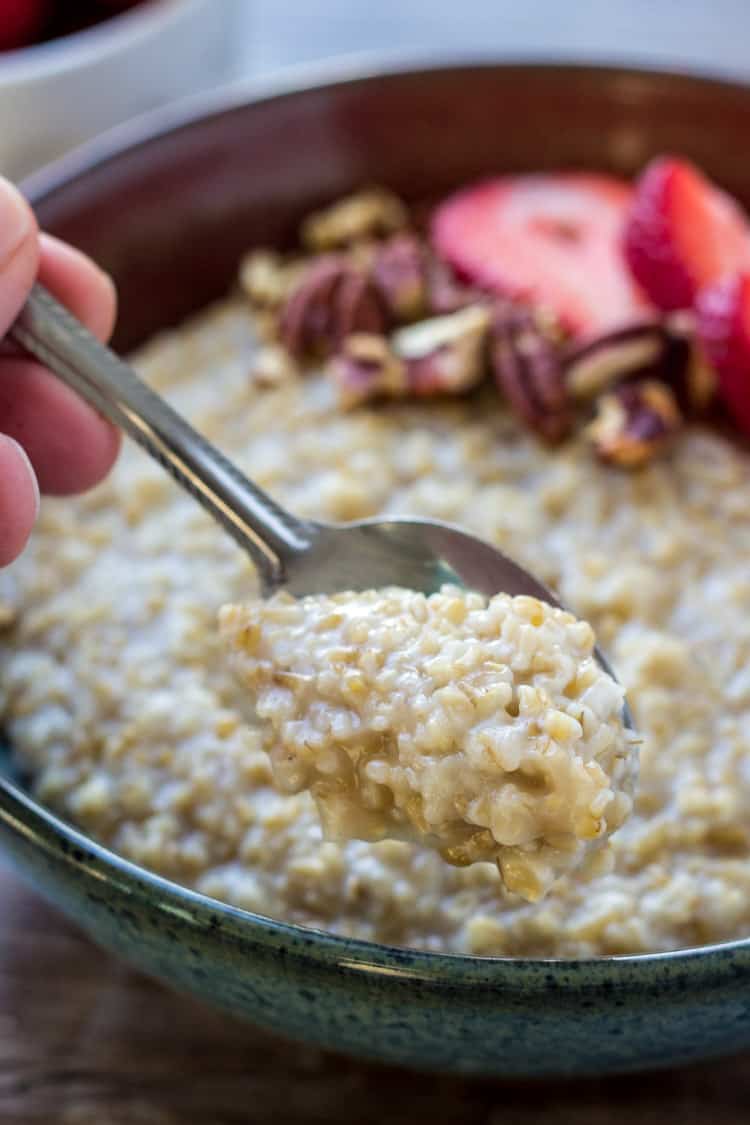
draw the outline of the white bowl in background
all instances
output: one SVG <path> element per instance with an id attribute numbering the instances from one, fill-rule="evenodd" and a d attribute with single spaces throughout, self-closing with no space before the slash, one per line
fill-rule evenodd
<path id="1" fill-rule="evenodd" d="M 230 72 L 234 60 L 236 0 L 150 0 L 85 30 L 48 42 L 0 54 L 0 173 L 16 180 L 84 140 L 149 108 L 224 80 Z"/>

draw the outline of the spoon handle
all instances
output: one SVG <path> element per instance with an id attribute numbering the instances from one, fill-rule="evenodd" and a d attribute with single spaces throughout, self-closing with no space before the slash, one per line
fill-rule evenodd
<path id="1" fill-rule="evenodd" d="M 35 284 L 8 337 L 41 362 L 85 400 L 134 439 L 188 490 L 250 555 L 259 570 L 264 589 L 270 590 L 284 581 L 285 561 L 306 548 L 309 538 L 309 527 L 286 512 L 250 481 L 237 468 L 142 381 L 129 365 L 99 341 L 41 285 Z"/>

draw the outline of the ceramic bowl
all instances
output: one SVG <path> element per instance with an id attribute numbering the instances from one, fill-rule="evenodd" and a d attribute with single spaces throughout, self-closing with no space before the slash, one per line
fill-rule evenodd
<path id="1" fill-rule="evenodd" d="M 233 0 L 152 0 L 80 32 L 0 55 L 0 173 L 16 179 L 94 135 L 148 109 L 224 80 L 233 55 Z"/>
<path id="2" fill-rule="evenodd" d="M 684 151 L 750 203 L 750 162 L 744 156 L 750 131 L 750 89 L 679 75 L 582 67 L 469 65 L 374 74 L 255 98 L 236 92 L 124 132 L 46 171 L 27 185 L 43 225 L 87 250 L 115 275 L 122 295 L 117 345 L 126 349 L 225 291 L 242 249 L 256 242 L 286 242 L 303 212 L 363 182 L 383 181 L 411 200 L 425 199 L 491 171 L 587 166 L 631 174 L 652 152 Z M 750 941 L 660 955 L 576 961 L 487 959 L 416 952 L 350 940 L 252 915 L 197 895 L 123 861 L 56 819 L 9 779 L 0 785 L 0 842 L 20 872 L 99 942 L 165 982 L 197 994 L 212 1004 L 292 1037 L 362 1056 L 421 1068 L 508 1076 L 600 1073 L 673 1064 L 750 1046 Z"/>

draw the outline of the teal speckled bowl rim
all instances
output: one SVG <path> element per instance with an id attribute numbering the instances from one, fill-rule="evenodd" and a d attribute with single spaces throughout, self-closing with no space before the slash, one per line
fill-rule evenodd
<path id="1" fill-rule="evenodd" d="M 579 994 L 604 989 L 637 987 L 656 980 L 683 979 L 689 969 L 692 984 L 707 987 L 750 969 L 750 938 L 665 952 L 576 959 L 487 957 L 408 949 L 339 935 L 312 927 L 277 920 L 238 908 L 188 889 L 119 856 L 46 809 L 12 781 L 0 775 L 0 823 L 53 861 L 60 862 L 168 917 L 175 917 L 199 931 L 220 931 L 224 939 L 246 946 L 252 943 L 284 950 L 327 967 L 376 976 L 395 976 L 455 988 L 512 986 L 543 997 L 553 979 L 557 988 Z M 449 56 L 435 65 L 435 56 L 413 59 L 390 54 L 385 59 L 362 54 L 335 64 L 294 67 L 270 81 L 233 84 L 227 88 L 193 96 L 118 126 L 29 177 L 21 186 L 36 205 L 60 187 L 125 152 L 203 120 L 250 103 L 297 95 L 305 90 L 361 82 L 388 75 L 414 75 L 471 66 L 523 71 L 530 69 L 577 74 L 610 72 L 625 80 L 657 79 L 703 85 L 708 93 L 721 87 L 750 92 L 748 84 L 730 76 L 646 66 L 633 67 L 601 62 L 593 65 L 519 58 L 504 62 L 491 58 Z"/>
<path id="2" fill-rule="evenodd" d="M 692 983 L 707 986 L 750 966 L 750 939 L 667 952 L 580 959 L 485 957 L 409 949 L 338 935 L 328 931 L 274 919 L 238 908 L 193 891 L 127 860 L 99 844 L 40 805 L 13 782 L 0 777 L 0 823 L 24 837 L 37 850 L 98 882 L 116 887 L 118 892 L 166 916 L 179 919 L 200 932 L 220 930 L 223 938 L 245 945 L 250 941 L 306 957 L 321 965 L 374 976 L 399 976 L 427 983 L 447 984 L 460 988 L 512 985 L 542 996 L 548 991 L 551 971 L 559 988 L 578 993 L 604 988 L 638 986 L 643 983 L 645 971 L 665 979 L 675 976 L 682 979 L 689 966 Z"/>

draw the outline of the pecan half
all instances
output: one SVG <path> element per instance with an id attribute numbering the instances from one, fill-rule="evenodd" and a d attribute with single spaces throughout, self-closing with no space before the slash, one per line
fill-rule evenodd
<path id="1" fill-rule="evenodd" d="M 573 419 L 564 371 L 556 344 L 542 328 L 530 309 L 510 302 L 498 302 L 494 310 L 491 331 L 490 355 L 493 375 L 515 413 L 545 441 L 552 443 L 561 441 L 570 431 Z"/>
<path id="2" fill-rule="evenodd" d="M 471 389 L 479 383 L 486 373 L 486 344 L 491 314 L 486 307 L 474 305 L 446 316 L 427 319 L 401 329 L 393 334 L 391 342 L 394 353 L 405 363 L 409 392 L 418 396 L 427 396 L 458 393 Z"/>
<path id="3" fill-rule="evenodd" d="M 382 333 L 386 327 L 386 316 L 379 297 L 366 274 L 341 255 L 327 255 L 316 259 L 304 273 L 287 299 L 280 316 L 279 327 L 280 338 L 290 353 L 296 357 L 323 356 L 335 352 L 346 337 L 355 332 Z"/>
<path id="4" fill-rule="evenodd" d="M 408 224 L 408 213 L 403 203 L 394 193 L 382 188 L 374 187 L 346 196 L 328 207 L 312 214 L 305 219 L 301 228 L 301 237 L 304 244 L 314 251 L 322 251 L 346 247 L 355 242 L 375 237 L 383 237 L 403 228 Z"/>
<path id="5" fill-rule="evenodd" d="M 642 467 L 663 451 L 681 427 L 683 419 L 674 394 L 666 384 L 652 379 L 641 382 L 624 384 L 598 399 L 596 417 L 587 430 L 587 435 L 600 459 L 608 463 L 631 469 Z"/>
<path id="6" fill-rule="evenodd" d="M 373 399 L 402 396 L 408 392 L 408 379 L 405 365 L 394 353 L 385 337 L 377 335 L 359 333 L 351 335 L 344 341 L 340 352 L 331 360 L 329 371 L 338 390 L 339 404 L 346 409 Z"/>
<path id="7" fill-rule="evenodd" d="M 428 288 L 428 254 L 422 241 L 412 233 L 405 232 L 396 235 L 375 249 L 370 265 L 370 275 L 394 323 L 415 320 L 427 314 Z"/>

